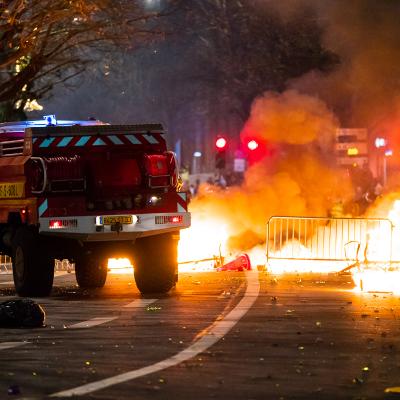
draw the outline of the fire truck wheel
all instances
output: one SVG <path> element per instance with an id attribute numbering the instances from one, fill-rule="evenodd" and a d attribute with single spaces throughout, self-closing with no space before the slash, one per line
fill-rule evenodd
<path id="1" fill-rule="evenodd" d="M 95 251 L 89 251 L 83 248 L 76 257 L 76 263 L 75 270 L 76 278 L 78 285 L 82 288 L 99 288 L 103 287 L 106 281 L 107 275 L 107 258 L 100 255 Z"/>
<path id="2" fill-rule="evenodd" d="M 39 239 L 38 235 L 32 230 L 27 227 L 20 227 L 17 231 L 13 239 L 12 254 L 13 276 L 16 290 L 19 296 L 31 296 L 40 297 L 49 295 L 52 288 L 54 276 L 54 260 L 47 253 L 45 248 Z"/>
<path id="3" fill-rule="evenodd" d="M 166 293 L 174 287 L 177 281 L 177 247 L 178 241 L 172 234 L 165 234 L 151 237 L 140 238 L 135 244 L 133 257 L 134 263 L 134 272 L 136 284 L 142 294 L 159 293 Z"/>

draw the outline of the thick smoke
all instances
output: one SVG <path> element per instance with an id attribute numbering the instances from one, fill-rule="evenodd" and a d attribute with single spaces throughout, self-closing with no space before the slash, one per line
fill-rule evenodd
<path id="1" fill-rule="evenodd" d="M 400 25 L 398 21 L 400 2 L 391 0 L 326 0 L 257 0 L 259 4 L 271 10 L 276 10 L 280 17 L 289 19 L 310 9 L 309 17 L 317 19 L 323 31 L 323 45 L 340 57 L 341 63 L 333 72 L 325 73 L 314 71 L 287 84 L 290 89 L 282 94 L 268 93 L 254 101 L 250 117 L 243 129 L 242 138 L 255 137 L 268 142 L 280 149 L 273 158 L 267 158 L 249 168 L 242 186 L 224 191 L 204 192 L 193 203 L 193 211 L 207 214 L 228 224 L 232 237 L 231 243 L 246 247 L 253 246 L 265 239 L 265 227 L 269 217 L 273 215 L 326 215 L 333 202 L 352 194 L 349 179 L 331 165 L 318 149 L 328 149 L 337 125 L 344 127 L 368 128 L 372 136 L 387 136 L 398 160 L 400 145 L 398 139 L 400 132 L 400 78 L 398 66 L 400 59 Z M 397 194 L 386 200 L 390 203 L 397 198 Z M 387 211 L 388 205 L 382 208 Z"/>
<path id="2" fill-rule="evenodd" d="M 194 213 L 206 216 L 227 225 L 233 247 L 240 244 L 241 248 L 250 248 L 257 244 L 265 241 L 266 224 L 269 218 L 274 215 L 313 216 L 326 216 L 333 202 L 344 199 L 350 190 L 350 184 L 344 176 L 328 166 L 314 154 L 305 154 L 301 155 L 292 155 L 275 159 L 274 166 L 271 166 L 271 160 L 265 159 L 249 168 L 242 186 L 223 190 L 214 189 L 211 194 L 208 187 L 203 186 L 199 197 L 193 201 L 191 209 Z"/>
<path id="3" fill-rule="evenodd" d="M 396 0 L 356 0 L 350 1 L 340 0 L 330 1 L 308 0 L 289 0 L 273 1 L 263 0 L 264 5 L 278 10 L 281 16 L 291 18 L 298 9 L 312 9 L 323 30 L 323 44 L 329 50 L 333 51 L 340 57 L 341 65 L 329 74 L 319 73 L 314 71 L 290 83 L 291 87 L 323 99 L 335 112 L 340 118 L 343 127 L 364 127 L 369 129 L 372 135 L 387 136 L 391 141 L 391 145 L 400 150 L 397 138 L 400 132 L 400 78 L 398 66 L 400 61 L 400 26 L 399 22 L 400 2 Z"/>
<path id="4" fill-rule="evenodd" d="M 192 211 L 199 215 L 205 215 L 226 225 L 231 236 L 231 247 L 250 248 L 265 241 L 266 225 L 269 218 L 274 215 L 313 216 L 325 216 L 334 202 L 344 199 L 351 191 L 350 183 L 343 173 L 330 166 L 320 146 L 314 145 L 323 138 L 325 142 L 331 140 L 336 126 L 336 119 L 323 102 L 309 96 L 301 95 L 295 91 L 289 91 L 282 94 L 269 92 L 254 101 L 250 117 L 242 132 L 242 139 L 250 136 L 261 141 L 267 140 L 270 146 L 275 146 L 275 153 L 250 166 L 247 171 L 242 185 L 224 190 L 214 188 L 211 193 L 208 187 L 203 186 L 200 195 L 192 204 Z"/>
<path id="5" fill-rule="evenodd" d="M 333 141 L 335 129 L 339 126 L 336 119 L 323 102 L 315 97 L 301 94 L 294 90 L 290 90 L 281 94 L 270 92 L 265 93 L 264 96 L 257 98 L 252 105 L 251 114 L 242 132 L 242 138 L 254 137 L 268 142 L 294 144 L 306 144 L 316 141 L 323 143 L 328 143 Z"/>

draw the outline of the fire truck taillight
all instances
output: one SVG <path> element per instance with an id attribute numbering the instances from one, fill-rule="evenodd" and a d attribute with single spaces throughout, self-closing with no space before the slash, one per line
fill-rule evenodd
<path id="1" fill-rule="evenodd" d="M 155 222 L 157 225 L 166 224 L 179 224 L 183 222 L 183 216 L 181 215 L 174 215 L 170 216 L 156 216 L 155 218 Z"/>
<path id="2" fill-rule="evenodd" d="M 51 219 L 53 220 L 49 220 L 49 229 L 55 229 L 53 230 L 60 229 L 77 228 L 78 224 L 78 223 L 77 219 L 70 219 L 66 220 L 56 219 Z"/>
<path id="3" fill-rule="evenodd" d="M 62 222 L 61 220 L 50 220 L 49 223 L 49 228 L 52 229 L 61 229 L 63 227 Z"/>

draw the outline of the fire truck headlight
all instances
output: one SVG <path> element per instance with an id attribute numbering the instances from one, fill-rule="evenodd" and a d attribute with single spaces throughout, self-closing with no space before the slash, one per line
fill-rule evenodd
<path id="1" fill-rule="evenodd" d="M 156 196 L 154 195 L 149 198 L 149 204 L 153 206 L 157 205 L 160 202 L 161 198 L 160 196 Z"/>

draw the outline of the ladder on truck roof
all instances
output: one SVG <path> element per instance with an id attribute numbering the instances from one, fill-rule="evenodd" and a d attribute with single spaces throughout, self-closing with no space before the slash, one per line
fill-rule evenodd
<path id="1" fill-rule="evenodd" d="M 105 135 L 118 132 L 126 134 L 138 134 L 165 133 L 165 131 L 162 124 L 139 124 L 137 125 L 106 125 L 84 126 L 77 125 L 69 126 L 57 126 L 35 127 L 29 127 L 26 131 L 30 131 L 33 137 L 52 135 L 57 136 L 65 136 L 73 134 L 79 136 L 94 134 L 99 135 Z"/>

